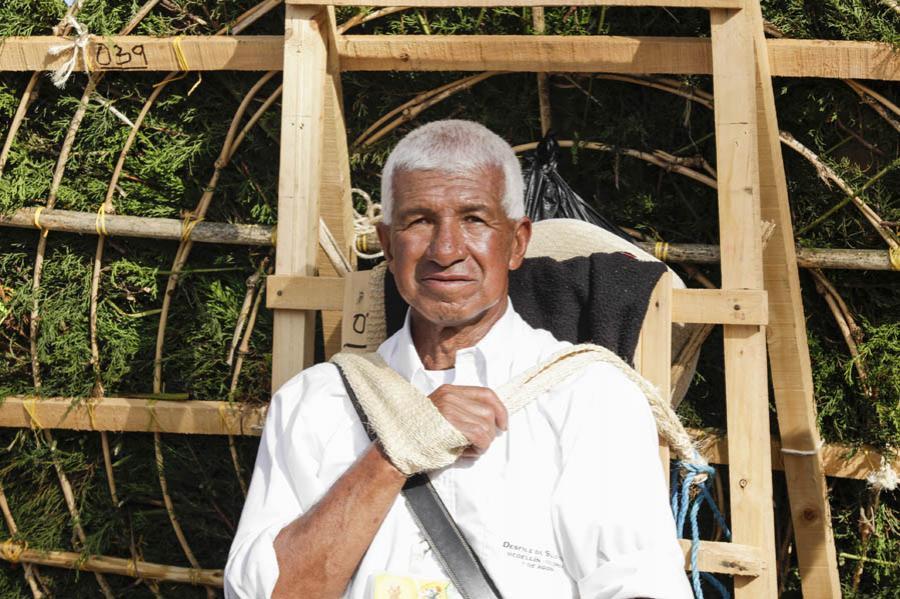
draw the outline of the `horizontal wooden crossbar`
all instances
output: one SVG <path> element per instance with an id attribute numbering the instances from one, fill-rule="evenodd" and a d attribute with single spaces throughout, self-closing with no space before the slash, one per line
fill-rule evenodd
<path id="1" fill-rule="evenodd" d="M 0 554 L 0 558 L 15 563 L 21 562 L 82 571 L 89 571 L 196 585 L 202 584 L 222 588 L 224 573 L 223 569 L 196 569 L 158 564 L 116 557 L 92 555 L 85 558 L 82 554 L 68 551 L 52 551 L 36 550 L 8 539 L 4 543 L 5 551 Z M 706 541 L 701 541 L 697 563 L 702 571 L 734 575 L 758 576 L 765 566 L 765 560 L 761 559 L 761 551 L 757 548 L 740 544 Z M 685 570 L 690 569 L 690 541 L 680 539 L 680 544 L 685 557 Z"/>
<path id="2" fill-rule="evenodd" d="M 694 323 L 764 325 L 768 323 L 767 295 L 765 291 L 739 290 L 675 289 L 673 293 L 672 321 L 682 323 Z M 314 310 L 343 310 L 344 278 L 335 277 L 276 276 L 267 277 L 266 306 L 271 309 Z"/>
<path id="3" fill-rule="evenodd" d="M 266 405 L 247 405 L 217 401 L 172 401 L 114 397 L 97 400 L 89 407 L 85 398 L 53 397 L 37 399 L 20 396 L 9 396 L 0 405 L 0 428 L 45 427 L 51 429 L 91 431 L 157 432 L 183 434 L 259 436 L 266 414 Z M 829 444 L 821 448 L 826 475 L 834 477 L 856 479 L 863 479 L 881 466 L 881 455 L 875 448 L 864 446 L 857 449 L 845 445 Z M 705 458 L 715 464 L 728 464 L 727 437 L 723 434 L 713 431 L 688 429 Z M 784 470 L 780 444 L 772 440 L 772 463 L 774 469 Z M 900 470 L 900 457 L 893 462 L 894 469 Z"/>
<path id="4" fill-rule="evenodd" d="M 798 266 L 809 268 L 868 270 L 892 270 L 888 250 L 874 250 L 797 247 Z M 274 227 L 255 224 L 238 224 L 201 221 L 190 230 L 190 239 L 194 242 L 262 246 L 272 246 Z M 111 214 L 103 217 L 107 235 L 147 239 L 180 240 L 185 230 L 184 222 L 177 219 L 116 215 Z M 99 223 L 97 213 L 54 209 L 40 211 L 39 220 L 40 227 L 52 231 L 96 235 Z M 714 264 L 720 262 L 719 246 L 704 244 L 667 244 L 665 248 L 666 262 L 682 262 L 694 264 Z M 34 229 L 35 208 L 23 208 L 7 215 L 0 214 L 0 227 L 28 228 Z M 657 249 L 654 243 L 637 242 L 636 245 L 652 254 Z"/>
<path id="5" fill-rule="evenodd" d="M 698 38 L 592 36 L 394 36 L 346 35 L 337 40 L 342 70 L 357 71 L 505 71 L 532 72 L 596 72 L 646 74 L 712 74 L 712 54 L 709 40 Z M 883 43 L 767 39 L 772 76 L 874 79 L 900 80 L 900 52 Z"/>
<path id="6" fill-rule="evenodd" d="M 193 36 L 161 37 L 132 35 L 128 36 L 93 36 L 88 44 L 87 53 L 93 71 L 182 71 L 176 42 L 179 46 L 189 71 L 227 70 L 244 71 L 281 70 L 283 61 L 283 36 Z M 51 48 L 66 42 L 65 38 L 50 36 L 20 36 L 0 39 L 0 71 L 31 71 L 54 70 L 71 58 L 70 51 L 54 55 L 49 52 Z M 84 63 L 79 52 L 75 70 L 84 71 Z"/>
<path id="7" fill-rule="evenodd" d="M 344 35 L 336 40 L 341 70 L 346 71 L 409 71 L 424 70 L 453 71 L 598 72 L 644 74 L 711 74 L 712 65 L 710 40 L 697 38 L 596 36 L 428 36 Z M 773 76 L 900 80 L 900 53 L 884 42 L 772 39 L 766 41 Z M 180 43 L 190 70 L 233 70 L 256 71 L 279 70 L 283 68 L 283 36 L 182 36 Z M 95 37 L 88 50 L 93 70 L 179 71 L 180 67 L 173 42 L 176 38 L 137 36 Z M 48 36 L 6 37 L 0 44 L 0 71 L 38 71 L 55 69 L 67 58 L 66 54 L 51 56 L 48 49 L 61 43 L 64 39 Z M 84 71 L 83 64 L 79 58 L 76 70 Z"/>
<path id="8" fill-rule="evenodd" d="M 698 567 L 700 571 L 731 575 L 750 576 L 759 576 L 764 570 L 766 566 L 766 561 L 760 548 L 752 546 L 726 542 L 701 541 L 698 559 Z M 685 556 L 685 570 L 690 570 L 690 557 L 691 541 L 684 539 L 679 539 L 680 544 Z"/>
<path id="9" fill-rule="evenodd" d="M 176 401 L 121 397 L 110 397 L 94 400 L 60 397 L 40 398 L 21 396 L 10 396 L 0 406 L 0 427 L 13 428 L 42 428 L 87 431 L 108 431 L 153 432 L 208 435 L 260 435 L 265 417 L 265 407 L 220 401 L 204 401 L 196 400 Z"/>
<path id="10" fill-rule="evenodd" d="M 426 8 L 485 7 L 532 7 L 575 6 L 609 6 L 642 7 L 693 8 L 718 9 L 740 9 L 743 5 L 742 0 L 499 0 L 415 0 L 406 4 L 410 6 Z M 317 4 L 337 6 L 362 6 L 381 7 L 396 6 L 396 0 L 330 0 Z M 309 0 L 286 0 L 286 4 L 309 5 L 316 5 L 316 2 Z"/>

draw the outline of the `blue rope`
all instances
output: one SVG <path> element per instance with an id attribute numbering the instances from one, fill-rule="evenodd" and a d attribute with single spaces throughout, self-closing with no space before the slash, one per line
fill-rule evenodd
<path id="1" fill-rule="evenodd" d="M 709 573 L 700 571 L 698 565 L 700 542 L 700 534 L 698 516 L 701 507 L 705 504 L 709 505 L 712 513 L 727 539 L 731 539 L 731 533 L 723 516 L 710 492 L 710 488 L 716 472 L 711 466 L 678 461 L 673 464 L 672 479 L 681 474 L 681 484 L 672 484 L 671 506 L 676 522 L 676 530 L 679 537 L 684 537 L 685 522 L 690 521 L 691 547 L 690 555 L 691 581 L 696 599 L 704 599 L 701 580 L 705 581 L 716 590 L 723 599 L 730 599 L 730 594 L 721 582 Z M 702 474 L 706 474 L 706 480 L 696 484 L 695 479 Z M 692 498 L 692 487 L 698 489 Z"/>

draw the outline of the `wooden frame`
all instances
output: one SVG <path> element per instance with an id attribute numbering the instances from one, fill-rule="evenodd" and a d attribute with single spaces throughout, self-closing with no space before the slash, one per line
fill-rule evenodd
<path id="1" fill-rule="evenodd" d="M 771 76 L 900 79 L 900 53 L 881 43 L 764 39 L 759 0 L 509 0 L 508 6 L 604 5 L 707 8 L 710 12 L 712 39 L 594 36 L 339 36 L 336 31 L 333 8 L 287 0 L 285 36 L 156 38 L 133 36 L 95 37 L 87 48 L 94 70 L 181 70 L 186 62 L 190 70 L 284 70 L 276 275 L 269 278 L 268 304 L 276 311 L 272 386 L 276 387 L 311 362 L 315 309 L 321 309 L 329 352 L 337 348 L 340 309 L 348 288 L 317 248 L 320 212 L 341 251 L 351 237 L 347 149 L 341 109 L 340 71 L 359 70 L 473 70 L 712 74 L 716 96 L 715 117 L 723 290 L 672 291 L 665 278 L 655 293 L 647 322 L 658 334 L 642 336 L 638 363 L 642 372 L 662 389 L 669 389 L 670 321 L 719 323 L 724 325 L 728 435 L 707 448 L 723 460 L 723 444 L 727 444 L 734 544 L 703 543 L 701 568 L 735 575 L 736 598 L 766 597 L 775 595 L 774 530 L 771 506 L 771 467 L 781 465 L 787 476 L 804 594 L 815 598 L 840 596 L 824 476 L 834 471 L 858 479 L 862 466 L 833 466 L 834 448 L 820 449 L 793 237 L 775 113 Z M 262 410 L 237 411 L 226 402 L 157 402 L 117 397 L 73 407 L 69 399 L 8 398 L 0 413 L 0 425 L 61 427 L 79 430 L 137 430 L 202 434 L 254 434 L 262 424 Z M 47 53 L 60 37 L 5 38 L 0 45 L 0 71 L 52 70 L 68 58 Z M 793 453 L 767 452 L 768 423 L 767 354 L 772 356 L 771 372 L 782 440 Z M 419 0 L 417 6 L 433 7 L 495 5 L 488 0 Z M 762 216 L 776 224 L 776 237 L 763 253 L 759 226 Z M 258 231 L 236 243 L 270 245 L 274 239 Z M 358 0 L 331 0 L 330 5 L 359 4 Z"/>
<path id="2" fill-rule="evenodd" d="M 448 70 L 456 71 L 599 72 L 641 74 L 687 74 L 708 75 L 712 73 L 711 40 L 696 38 L 637 36 L 423 36 L 343 35 L 334 40 L 341 71 Z M 886 43 L 822 40 L 766 39 L 771 76 L 857 79 L 900 80 L 900 53 Z M 196 71 L 217 70 L 256 71 L 282 70 L 284 63 L 284 39 L 279 36 L 183 36 L 178 39 L 189 68 Z M 97 36 L 88 46 L 91 58 L 93 71 L 177 71 L 182 68 L 175 50 L 173 37 L 134 36 Z M 57 69 L 66 59 L 66 55 L 49 55 L 49 49 L 65 40 L 50 36 L 6 37 L 0 45 L 0 71 L 37 71 Z M 121 50 L 123 58 L 107 60 L 105 52 L 111 47 L 116 54 Z M 79 57 L 76 68 L 83 72 L 84 66 Z M 134 48 L 140 48 L 138 57 L 133 56 Z"/>
<path id="3" fill-rule="evenodd" d="M 769 436 L 765 275 L 790 277 L 786 292 L 779 288 L 779 300 L 790 305 L 770 327 L 773 337 L 797 340 L 802 329 L 802 307 L 793 292 L 799 286 L 786 195 L 776 185 L 783 172 L 774 113 L 768 46 L 763 37 L 758 0 L 740 0 L 733 2 L 675 0 L 664 5 L 710 7 L 711 41 L 687 41 L 684 46 L 697 53 L 690 63 L 694 68 L 710 58 L 716 99 L 715 122 L 723 290 L 711 293 L 689 292 L 677 300 L 664 276 L 648 312 L 648 321 L 656 324 L 653 334 L 642 336 L 638 365 L 644 374 L 662 389 L 669 390 L 670 362 L 670 323 L 673 318 L 722 322 L 725 354 L 730 497 L 733 550 L 753 552 L 761 561 L 758 568 L 734 573 L 736 598 L 776 596 L 774 521 L 772 510 L 771 453 L 762 449 Z M 315 47 L 324 47 L 329 37 L 333 55 L 346 68 L 414 70 L 599 70 L 619 72 L 660 72 L 672 60 L 646 40 L 606 39 L 607 49 L 617 44 L 619 52 L 584 59 L 592 38 L 551 39 L 545 36 L 507 37 L 468 36 L 464 38 L 337 36 L 320 22 Z M 811 524 L 811 534 L 797 536 L 804 592 L 812 598 L 840 596 L 830 523 L 820 518 Z M 787 391 L 780 394 L 779 411 L 793 412 L 783 421 L 798 431 L 791 437 L 805 441 L 816 439 L 814 405 L 804 393 L 791 393 L 790 370 L 804 373 L 802 349 L 795 343 L 787 347 L 770 345 L 786 363 L 772 370 L 774 387 Z M 331 281 L 293 280 L 276 276 L 269 280 L 268 304 L 277 314 L 291 311 L 291 304 L 310 311 L 315 305 L 341 306 L 341 286 Z M 828 504 L 826 495 L 815 496 L 824 483 L 821 454 L 804 461 L 818 463 L 806 473 L 817 478 L 812 485 L 790 486 L 792 503 Z M 761 196 L 781 235 L 778 252 L 764 264 L 761 234 Z M 299 24 L 315 31 L 314 22 L 327 14 L 324 9 L 288 4 L 288 41 Z M 327 60 L 317 52 L 309 52 L 299 65 L 291 65 L 293 48 L 285 42 L 285 77 L 294 81 L 294 72 L 311 73 L 325 68 Z M 488 0 L 423 0 L 424 6 L 489 5 Z M 379 55 L 377 63 L 362 63 L 361 54 Z M 286 116 L 283 143 L 293 141 Z M 283 166 L 283 176 L 298 176 L 292 165 Z M 627 5 L 659 5 L 653 1 L 628 0 Z M 795 464 L 792 458 L 785 461 L 790 481 Z M 308 102 L 313 111 L 322 109 L 313 95 Z M 303 151 L 314 152 L 316 147 L 307 138 Z M 274 359 L 287 359 L 276 343 Z M 304 77 L 316 88 L 321 80 Z M 516 5 L 540 5 L 527 0 Z M 300 230 L 316 235 L 309 226 Z"/>

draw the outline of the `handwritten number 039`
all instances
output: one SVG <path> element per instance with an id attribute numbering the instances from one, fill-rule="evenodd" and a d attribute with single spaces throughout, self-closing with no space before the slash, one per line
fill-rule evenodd
<path id="1" fill-rule="evenodd" d="M 109 46 L 105 44 L 97 44 L 94 59 L 95 64 L 101 67 L 108 67 L 114 64 L 117 67 L 146 68 L 148 64 L 143 44 L 138 44 L 128 48 L 123 47 L 117 44 L 112 44 L 112 53 Z"/>

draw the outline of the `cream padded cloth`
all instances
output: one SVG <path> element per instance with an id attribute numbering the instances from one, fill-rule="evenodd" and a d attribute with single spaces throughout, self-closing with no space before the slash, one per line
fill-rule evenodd
<path id="1" fill-rule="evenodd" d="M 400 471 L 409 476 L 419 472 L 438 469 L 453 464 L 469 444 L 468 440 L 444 418 L 430 400 L 384 362 L 377 353 L 353 353 L 341 352 L 332 357 L 332 362 L 339 366 L 353 388 L 361 407 L 369 419 L 369 425 L 375 433 L 389 458 Z M 693 462 L 701 460 L 694 448 L 691 440 L 674 411 L 653 386 L 611 351 L 597 345 L 583 344 L 569 347 L 555 354 L 545 362 L 521 373 L 495 391 L 511 415 L 550 389 L 594 363 L 606 363 L 618 368 L 642 391 L 649 403 L 660 434 L 680 459 Z"/>

